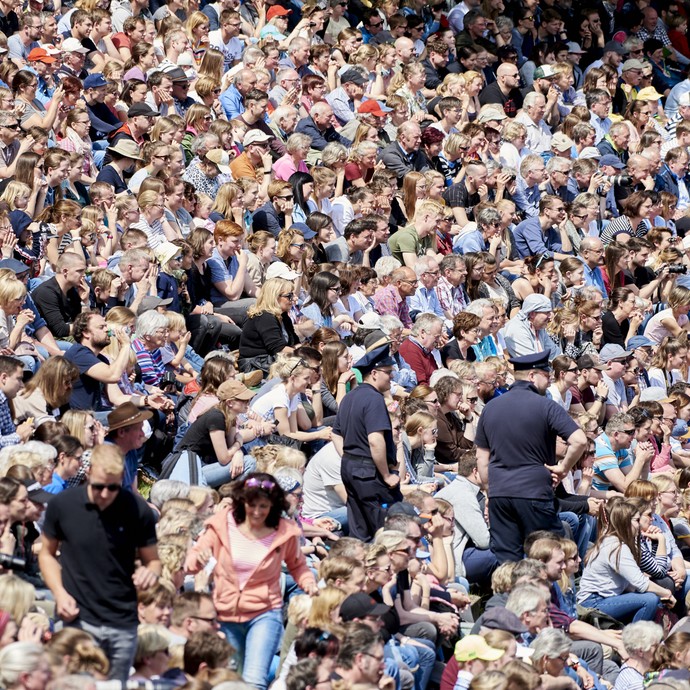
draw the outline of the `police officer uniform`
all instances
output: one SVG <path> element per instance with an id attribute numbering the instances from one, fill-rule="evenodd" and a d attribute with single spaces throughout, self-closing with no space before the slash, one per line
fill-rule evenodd
<path id="1" fill-rule="evenodd" d="M 398 487 L 389 487 L 376 467 L 371 455 L 368 434 L 376 432 L 383 432 L 389 468 L 396 467 L 396 450 L 393 441 L 391 422 L 383 394 L 370 384 L 363 382 L 347 394 L 340 404 L 333 427 L 333 432 L 343 438 L 343 454 L 341 472 L 343 483 L 347 492 L 347 506 L 350 535 L 367 543 L 383 524 L 386 516 L 386 507 L 403 499 Z M 389 352 L 389 345 L 385 344 L 368 352 L 363 358 L 354 364 L 365 376 L 374 369 L 394 366 L 395 362 Z"/>
<path id="2" fill-rule="evenodd" d="M 551 473 L 546 466 L 556 465 L 555 445 L 557 435 L 566 440 L 580 428 L 563 408 L 543 395 L 528 381 L 516 381 L 506 393 L 487 404 L 479 420 L 475 441 L 477 447 L 489 451 L 488 485 L 491 549 L 500 562 L 521 560 L 523 556 L 523 543 L 528 534 L 537 530 L 548 530 L 560 535 L 564 533 L 558 514 Z M 538 369 L 549 371 L 548 351 L 509 359 L 516 371 Z"/>

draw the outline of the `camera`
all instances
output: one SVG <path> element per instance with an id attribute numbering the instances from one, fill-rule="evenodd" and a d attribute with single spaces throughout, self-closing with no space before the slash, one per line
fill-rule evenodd
<path id="1" fill-rule="evenodd" d="M 612 185 L 625 186 L 632 185 L 633 181 L 632 177 L 628 175 L 616 175 L 612 176 L 605 176 L 604 180 L 611 183 Z"/>
<path id="2" fill-rule="evenodd" d="M 25 559 L 14 557 L 8 554 L 0 553 L 0 567 L 5 569 L 16 570 L 24 570 L 26 566 L 26 562 Z"/>
<path id="3" fill-rule="evenodd" d="M 182 384 L 178 382 L 173 372 L 167 371 L 163 376 L 160 382 L 159 387 L 164 391 L 169 392 L 182 391 Z"/>
<path id="4" fill-rule="evenodd" d="M 687 267 L 683 264 L 669 264 L 668 267 L 669 273 L 674 274 L 687 274 Z"/>

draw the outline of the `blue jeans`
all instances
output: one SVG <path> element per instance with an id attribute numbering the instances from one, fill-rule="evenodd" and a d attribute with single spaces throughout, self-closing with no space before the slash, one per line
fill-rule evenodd
<path id="1" fill-rule="evenodd" d="M 498 561 L 493 553 L 490 549 L 480 549 L 473 547 L 464 548 L 462 560 L 465 570 L 465 577 L 470 583 L 481 584 L 489 584 L 493 572 L 498 566 Z"/>
<path id="2" fill-rule="evenodd" d="M 129 675 L 130 669 L 134 661 L 137 643 L 137 626 L 123 629 L 102 625 L 103 626 L 93 625 L 81 620 L 77 620 L 69 625 L 80 629 L 92 635 L 108 658 L 110 664 L 109 679 L 115 680 L 126 681 Z"/>
<path id="3" fill-rule="evenodd" d="M 657 595 L 650 593 L 627 593 L 605 598 L 597 594 L 590 595 L 583 603 L 584 607 L 595 608 L 624 623 L 635 622 L 642 620 L 652 621 L 660 604 L 660 600 Z"/>
<path id="4" fill-rule="evenodd" d="M 413 675 L 415 680 L 415 690 L 425 690 L 428 684 L 434 669 L 436 658 L 436 652 L 422 640 L 419 645 L 400 645 L 398 649 L 405 664 L 410 668 L 417 668 Z"/>
<path id="5" fill-rule="evenodd" d="M 230 464 L 222 465 L 219 463 L 203 466 L 202 470 L 203 476 L 206 481 L 208 486 L 214 488 L 233 481 L 231 475 Z M 234 479 L 242 479 L 248 474 L 255 471 L 256 467 L 256 461 L 251 455 L 244 455 L 244 469 L 242 474 Z"/>
<path id="6" fill-rule="evenodd" d="M 336 520 L 340 523 L 344 535 L 347 536 L 349 533 L 349 529 L 347 513 L 347 506 L 343 506 L 327 513 L 324 513 L 322 517 L 330 517 Z"/>
<path id="7" fill-rule="evenodd" d="M 220 627 L 227 640 L 236 650 L 235 657 L 237 664 L 237 669 L 245 682 L 261 690 L 266 690 L 268 683 L 268 677 L 272 660 L 279 648 L 283 633 L 283 618 L 282 609 L 275 609 L 260 615 L 244 623 L 222 622 Z"/>

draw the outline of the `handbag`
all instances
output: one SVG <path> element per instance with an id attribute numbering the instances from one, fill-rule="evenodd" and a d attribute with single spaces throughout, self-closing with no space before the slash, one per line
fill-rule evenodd
<path id="1" fill-rule="evenodd" d="M 174 451 L 167 456 L 163 462 L 159 479 L 169 479 L 181 481 L 189 485 L 208 486 L 203 474 L 201 458 L 193 451 L 189 450 L 181 450 L 179 451 Z"/>

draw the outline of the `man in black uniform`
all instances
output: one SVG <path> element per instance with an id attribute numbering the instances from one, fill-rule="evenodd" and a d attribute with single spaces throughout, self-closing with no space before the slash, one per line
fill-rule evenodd
<path id="1" fill-rule="evenodd" d="M 339 407 L 333 427 L 332 439 L 336 449 L 342 457 L 342 478 L 347 494 L 347 507 L 350 536 L 368 542 L 383 524 L 386 514 L 386 506 L 402 500 L 399 484 L 400 477 L 389 468 L 396 466 L 396 452 L 392 434 L 391 423 L 383 394 L 390 389 L 391 374 L 395 363 L 389 352 L 389 345 L 385 344 L 370 351 L 354 365 L 363 374 L 363 382 L 346 395 Z"/>
<path id="2" fill-rule="evenodd" d="M 562 407 L 544 396 L 550 383 L 548 351 L 510 359 L 516 381 L 507 393 L 491 401 L 484 409 L 480 418 L 476 435 L 478 469 L 483 486 L 488 486 L 491 549 L 500 563 L 523 559 L 523 544 L 526 536 L 537 530 L 548 530 L 563 536 L 563 530 L 558 515 L 552 480 L 561 480 L 586 450 L 587 440 L 585 434 Z M 557 435 L 569 444 L 564 458 L 556 464 L 555 445 Z"/>

